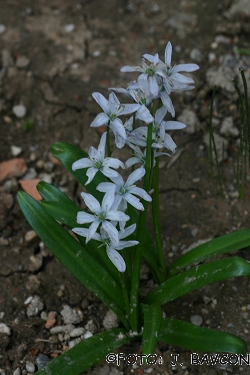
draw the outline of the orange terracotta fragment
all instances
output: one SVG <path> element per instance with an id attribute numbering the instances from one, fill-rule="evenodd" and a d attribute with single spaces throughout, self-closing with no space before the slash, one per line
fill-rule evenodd
<path id="1" fill-rule="evenodd" d="M 21 180 L 19 181 L 21 186 L 25 192 L 32 196 L 32 197 L 38 201 L 41 201 L 42 199 L 41 195 L 38 192 L 36 188 L 37 184 L 42 180 L 39 179 L 35 179 L 31 180 Z"/>
<path id="2" fill-rule="evenodd" d="M 22 158 L 14 158 L 7 161 L 4 161 L 0 163 L 0 183 L 4 181 L 9 178 L 16 177 L 20 177 L 25 174 L 27 170 L 27 166 L 24 159 Z"/>

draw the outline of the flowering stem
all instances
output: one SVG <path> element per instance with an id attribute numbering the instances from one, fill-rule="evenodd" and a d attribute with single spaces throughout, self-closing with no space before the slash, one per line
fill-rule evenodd
<path id="1" fill-rule="evenodd" d="M 156 158 L 156 160 L 154 170 L 153 182 L 153 186 L 152 186 L 154 190 L 152 196 L 153 199 L 152 204 L 153 221 L 154 225 L 154 229 L 156 241 L 157 248 L 158 258 L 157 257 L 160 266 L 165 273 L 166 275 L 166 268 L 163 255 L 162 246 L 161 235 L 160 220 L 159 199 L 159 158 Z"/>
<path id="2" fill-rule="evenodd" d="M 128 320 L 130 320 L 130 308 L 129 301 L 128 288 L 128 284 L 127 282 L 125 273 L 119 272 L 120 280 L 122 289 L 123 297 L 125 303 L 126 313 L 127 311 Z M 127 327 L 126 327 L 127 329 L 129 328 Z"/>
<path id="3" fill-rule="evenodd" d="M 140 274 L 141 256 L 144 244 L 144 240 L 145 228 L 147 212 L 148 203 L 146 200 L 144 203 L 144 211 L 140 212 L 139 219 L 138 218 L 137 237 L 139 243 L 134 254 L 133 273 L 132 271 L 131 288 L 130 312 L 131 316 L 131 327 L 133 331 L 139 331 L 139 288 Z M 145 166 L 146 172 L 143 186 L 144 190 L 148 192 L 150 189 L 151 162 L 151 148 L 152 140 L 153 124 L 151 123 L 148 127 L 147 141 L 146 154 L 146 162 Z"/>
<path id="4" fill-rule="evenodd" d="M 111 153 L 110 142 L 110 129 L 108 125 L 107 127 L 107 153 L 108 157 L 111 157 Z"/>

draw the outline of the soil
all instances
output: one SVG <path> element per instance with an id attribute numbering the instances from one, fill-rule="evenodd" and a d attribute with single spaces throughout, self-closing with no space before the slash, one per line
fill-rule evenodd
<path id="1" fill-rule="evenodd" d="M 172 97 L 177 117 L 187 108 L 197 115 L 197 126 L 192 134 L 182 131 L 174 132 L 173 137 L 178 146 L 176 159 L 161 159 L 160 193 L 163 241 L 166 261 L 169 264 L 192 244 L 250 226 L 249 188 L 245 188 L 245 199 L 239 199 L 233 166 L 236 160 L 239 148 L 238 137 L 228 136 L 227 156 L 222 163 L 226 196 L 222 197 L 218 179 L 211 177 L 208 153 L 203 137 L 208 131 L 210 107 L 213 87 L 206 74 L 211 68 L 218 69 L 222 64 L 223 56 L 236 56 L 236 48 L 249 49 L 249 13 L 247 6 L 239 13 L 231 12 L 235 2 L 231 0 L 189 1 L 159 0 L 155 3 L 145 0 L 77 0 L 32 1 L 28 0 L 0 0 L 0 23 L 7 28 L 0 36 L 0 49 L 2 56 L 0 75 L 0 162 L 13 159 L 12 145 L 22 149 L 20 156 L 27 162 L 29 176 L 49 180 L 81 205 L 79 194 L 82 188 L 72 178 L 51 156 L 49 147 L 56 141 L 66 141 L 87 150 L 92 145 L 97 146 L 100 133 L 88 127 L 100 109 L 90 95 L 96 90 L 107 96 L 109 87 L 121 87 L 132 77 L 119 71 L 123 65 L 138 65 L 143 53 L 158 53 L 163 58 L 166 44 L 170 40 L 173 46 L 173 63 L 196 62 L 202 67 L 193 76 L 197 82 L 194 90 Z M 9 178 L 0 184 L 0 278 L 0 322 L 12 329 L 10 334 L 0 333 L 0 374 L 17 374 L 32 372 L 29 362 L 37 367 L 37 357 L 42 354 L 51 359 L 63 353 L 71 338 L 51 333 L 45 326 L 48 312 L 56 312 L 56 325 L 64 324 L 60 313 L 65 305 L 83 312 L 83 319 L 76 327 L 87 327 L 94 333 L 103 331 L 103 321 L 108 309 L 81 285 L 34 236 L 16 201 L 21 176 Z M 250 349 L 249 329 L 250 317 L 249 280 L 245 276 L 218 284 L 211 284 L 171 303 L 165 309 L 167 315 L 189 321 L 191 316 L 200 315 L 203 326 L 228 331 L 245 339 Z M 90 370 L 90 374 L 215 374 L 220 373 L 249 374 L 248 366 L 216 365 L 191 365 L 190 351 L 160 343 L 155 353 L 163 358 L 163 364 L 148 366 L 108 365 L 104 360 Z M 214 123 L 218 131 L 224 117 L 232 117 L 236 128 L 241 128 L 237 96 L 234 91 L 219 87 L 214 106 Z M 44 306 L 35 315 L 29 315 L 28 310 L 30 296 L 39 296 Z M 24 105 L 27 110 L 25 117 L 17 118 L 11 109 L 18 104 Z M 237 57 L 249 75 L 250 64 L 247 56 Z M 250 260 L 249 249 L 243 249 L 232 254 Z M 127 353 L 141 350 L 134 344 L 120 349 Z M 150 285 L 151 277 L 146 270 L 146 279 L 142 281 L 144 290 Z M 174 354 L 180 354 L 178 366 L 170 366 Z M 74 29 L 68 33 L 64 27 L 72 24 Z"/>

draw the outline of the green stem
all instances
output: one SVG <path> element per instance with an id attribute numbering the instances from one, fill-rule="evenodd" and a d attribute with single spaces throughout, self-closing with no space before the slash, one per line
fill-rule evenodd
<path id="1" fill-rule="evenodd" d="M 157 259 L 162 270 L 166 273 L 166 268 L 164 260 L 162 248 L 161 233 L 160 219 L 159 198 L 159 158 L 156 158 L 155 167 L 154 166 L 153 189 L 154 189 L 152 197 L 153 199 L 152 204 L 152 208 L 153 220 L 155 236 L 157 248 L 157 252 L 158 256 Z"/>
<path id="2" fill-rule="evenodd" d="M 131 284 L 131 297 L 130 304 L 131 324 L 132 330 L 138 332 L 140 328 L 139 321 L 139 288 L 140 274 L 141 256 L 144 244 L 144 238 L 147 212 L 148 202 L 144 201 L 144 211 L 140 212 L 138 221 L 137 232 L 137 239 L 139 243 L 136 248 L 134 257 L 132 277 Z M 148 192 L 150 189 L 151 162 L 151 148 L 152 140 L 153 124 L 149 124 L 148 129 L 147 136 L 146 159 L 145 169 L 146 169 L 143 186 L 144 190 Z"/>
<path id="3" fill-rule="evenodd" d="M 128 284 L 126 278 L 126 274 L 124 273 L 119 272 L 120 280 L 121 285 L 123 294 L 123 299 L 125 303 L 126 313 L 127 311 L 127 316 L 128 322 L 130 319 L 130 306 L 129 301 L 128 288 Z M 127 326 L 126 328 L 128 328 Z"/>

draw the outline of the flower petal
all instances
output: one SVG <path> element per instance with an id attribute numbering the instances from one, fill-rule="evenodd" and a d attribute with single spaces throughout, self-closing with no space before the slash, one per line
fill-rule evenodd
<path id="1" fill-rule="evenodd" d="M 95 197 L 88 193 L 82 192 L 81 195 L 84 200 L 85 203 L 88 208 L 94 213 L 100 213 L 101 209 L 100 203 L 98 201 Z"/>
<path id="2" fill-rule="evenodd" d="M 119 245 L 119 243 L 118 230 L 108 221 L 106 220 L 102 222 L 102 227 L 107 233 L 109 237 L 113 243 L 115 245 Z"/>
<path id="3" fill-rule="evenodd" d="M 93 179 L 98 171 L 98 169 L 94 167 L 93 168 L 89 168 L 86 172 L 86 177 L 87 175 L 88 179 L 85 184 L 86 185 L 90 183 Z"/>
<path id="4" fill-rule="evenodd" d="M 168 42 L 168 43 L 165 50 L 165 63 L 169 66 L 171 66 L 172 49 L 172 46 L 170 42 Z"/>
<path id="5" fill-rule="evenodd" d="M 78 160 L 72 164 L 72 169 L 73 171 L 84 168 L 92 167 L 93 165 L 93 161 L 88 158 L 83 158 Z"/>
<path id="6" fill-rule="evenodd" d="M 115 250 L 111 248 L 107 248 L 107 254 L 109 258 L 114 265 L 116 267 L 119 272 L 125 272 L 126 268 L 126 265 L 124 260 L 120 254 Z"/>
<path id="7" fill-rule="evenodd" d="M 92 239 L 93 238 L 100 223 L 100 220 L 96 219 L 90 226 L 89 229 L 88 234 L 86 238 L 86 243 L 88 243 L 90 239 Z"/>
<path id="8" fill-rule="evenodd" d="M 137 169 L 130 174 L 125 185 L 125 187 L 128 187 L 134 184 L 134 182 L 140 180 L 145 174 L 146 170 L 143 168 L 139 168 Z"/>
<path id="9" fill-rule="evenodd" d="M 143 189 L 139 187 L 135 187 L 137 186 L 130 188 L 130 193 L 133 194 L 135 194 L 139 196 L 145 200 L 149 202 L 153 201 L 152 200 L 151 196 Z"/>
<path id="10" fill-rule="evenodd" d="M 124 195 L 124 199 L 134 207 L 139 210 L 144 211 L 144 207 L 143 205 L 138 198 L 134 196 L 128 192 Z"/>
<path id="11" fill-rule="evenodd" d="M 110 118 L 103 112 L 99 114 L 98 114 L 95 119 L 94 119 L 90 125 L 90 127 L 98 127 L 104 125 L 105 125 L 109 122 Z"/>
<path id="12" fill-rule="evenodd" d="M 94 215 L 81 211 L 77 213 L 77 218 L 76 220 L 78 224 L 84 224 L 93 222 L 95 219 Z"/>
<path id="13" fill-rule="evenodd" d="M 191 72 L 195 71 L 199 69 L 199 66 L 197 64 L 191 63 L 189 64 L 180 64 L 173 67 L 171 71 L 171 75 L 173 75 L 177 72 L 183 71 L 187 72 Z"/>
<path id="14" fill-rule="evenodd" d="M 109 102 L 101 93 L 95 92 L 91 94 L 93 95 L 92 96 L 95 100 L 100 106 L 106 114 L 108 112 L 109 108 Z"/>

